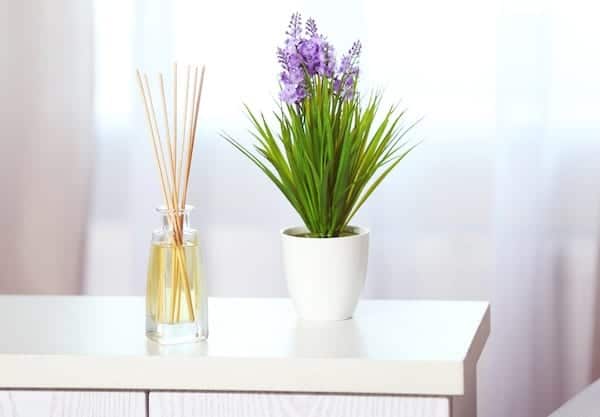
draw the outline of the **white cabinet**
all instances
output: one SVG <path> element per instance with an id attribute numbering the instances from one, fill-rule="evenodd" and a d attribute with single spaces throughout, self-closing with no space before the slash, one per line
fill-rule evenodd
<path id="1" fill-rule="evenodd" d="M 469 301 L 362 300 L 352 320 L 333 322 L 302 322 L 297 319 L 288 299 L 209 299 L 210 335 L 207 342 L 186 345 L 160 346 L 146 339 L 144 333 L 145 308 L 143 297 L 0 296 L 0 417 L 94 417 L 115 416 L 188 417 L 477 417 L 477 363 L 490 331 L 489 303 Z"/>
<path id="2" fill-rule="evenodd" d="M 113 392 L 83 391 L 0 391 L 0 417 L 7 417 L 133 417 L 146 417 L 146 394 L 142 392 Z"/>

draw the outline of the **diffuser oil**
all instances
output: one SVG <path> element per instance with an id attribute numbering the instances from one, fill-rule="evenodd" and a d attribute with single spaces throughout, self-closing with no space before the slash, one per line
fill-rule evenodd
<path id="1" fill-rule="evenodd" d="M 149 256 L 146 302 L 146 333 L 149 338 L 162 344 L 185 343 L 204 339 L 208 336 L 207 319 L 207 298 L 204 278 L 202 272 L 200 249 L 197 231 L 189 227 L 189 213 L 192 207 L 188 206 L 182 215 L 172 216 L 167 209 L 157 209 L 163 220 L 162 227 L 154 231 Z M 182 225 L 180 238 L 170 227 L 169 216 L 177 217 Z"/>

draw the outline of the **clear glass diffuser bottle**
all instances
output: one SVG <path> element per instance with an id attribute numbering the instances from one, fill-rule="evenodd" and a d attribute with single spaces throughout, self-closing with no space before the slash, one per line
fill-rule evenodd
<path id="1" fill-rule="evenodd" d="M 163 344 L 187 343 L 206 339 L 208 335 L 207 300 L 205 281 L 202 270 L 198 232 L 189 226 L 189 219 L 193 206 L 186 206 L 184 210 L 175 211 L 162 207 L 156 209 L 161 221 L 161 226 L 153 232 L 149 259 L 146 298 L 146 334 L 148 338 Z"/>

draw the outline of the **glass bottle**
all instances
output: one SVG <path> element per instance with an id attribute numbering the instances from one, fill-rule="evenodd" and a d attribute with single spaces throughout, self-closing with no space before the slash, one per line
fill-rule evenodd
<path id="1" fill-rule="evenodd" d="M 162 207 L 156 209 L 161 221 L 161 226 L 153 231 L 149 260 L 146 295 L 146 334 L 148 338 L 163 344 L 187 343 L 206 339 L 208 335 L 207 304 L 207 297 L 205 281 L 202 270 L 198 232 L 189 226 L 189 219 L 193 206 L 186 206 L 184 210 L 172 210 Z"/>

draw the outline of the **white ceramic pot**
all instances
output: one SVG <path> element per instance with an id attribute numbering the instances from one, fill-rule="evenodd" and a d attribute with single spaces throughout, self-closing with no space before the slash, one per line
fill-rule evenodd
<path id="1" fill-rule="evenodd" d="M 306 228 L 296 227 L 286 228 L 281 231 L 284 270 L 289 292 L 299 316 L 306 320 L 344 320 L 352 317 L 364 285 L 368 263 L 369 231 L 363 228 L 351 226 L 349 228 L 355 235 L 332 238 L 311 238 L 298 236 L 307 232 Z"/>

